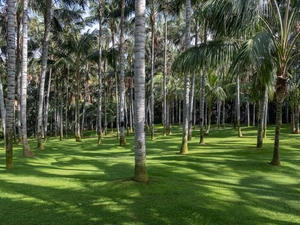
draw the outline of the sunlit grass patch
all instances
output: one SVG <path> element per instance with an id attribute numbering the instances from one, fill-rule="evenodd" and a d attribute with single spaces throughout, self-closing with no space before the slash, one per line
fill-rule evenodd
<path id="1" fill-rule="evenodd" d="M 119 146 L 119 141 L 115 137 L 115 133 L 104 136 L 102 145 L 98 147 L 95 132 L 85 133 L 82 143 L 77 143 L 73 137 L 62 141 L 52 138 L 44 144 L 45 150 L 39 151 L 35 150 L 36 143 L 34 139 L 30 140 L 30 144 L 35 153 L 35 158 L 23 158 L 21 146 L 15 145 L 14 160 L 14 170 L 5 171 L 5 151 L 0 152 L 0 160 L 3 164 L 0 168 L 0 223 L 11 224 L 164 224 L 217 224 L 297 224 L 300 219 L 300 160 L 298 135 L 286 133 L 290 130 L 284 128 L 281 137 L 281 155 L 283 166 L 275 167 L 268 164 L 272 157 L 274 128 L 270 127 L 262 149 L 256 149 L 256 127 L 243 128 L 243 138 L 238 138 L 236 129 L 228 127 L 224 130 L 213 127 L 210 134 L 205 137 L 205 145 L 199 145 L 199 130 L 193 131 L 193 139 L 189 143 L 189 155 L 179 155 L 182 128 L 177 126 L 172 128 L 172 135 L 162 137 L 162 127 L 158 126 L 156 130 L 155 141 L 151 141 L 148 135 L 146 140 L 147 150 L 147 165 L 150 181 L 146 184 L 137 183 L 132 180 L 134 169 L 134 135 L 126 136 L 127 144 L 125 148 Z"/>

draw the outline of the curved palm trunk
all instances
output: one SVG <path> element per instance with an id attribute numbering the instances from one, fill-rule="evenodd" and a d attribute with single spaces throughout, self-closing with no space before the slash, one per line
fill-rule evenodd
<path id="1" fill-rule="evenodd" d="M 134 48 L 135 54 L 134 71 L 135 109 L 135 161 L 134 180 L 140 182 L 148 182 L 148 177 L 146 165 L 146 156 L 145 133 L 144 127 L 145 125 L 145 16 L 146 4 L 145 0 L 135 0 L 135 10 L 136 14 L 135 23 L 135 43 Z"/>
<path id="2" fill-rule="evenodd" d="M 23 3 L 23 36 L 22 67 L 22 74 L 21 95 L 21 111 L 22 131 L 22 139 L 23 151 L 23 155 L 27 157 L 30 157 L 35 156 L 34 155 L 29 146 L 27 136 L 27 117 L 26 113 L 27 105 L 27 62 L 28 46 L 27 41 L 28 43 L 28 0 L 24 0 Z"/>
<path id="3" fill-rule="evenodd" d="M 180 152 L 180 154 L 188 154 L 188 135 L 189 117 L 190 101 L 189 103 L 190 98 L 189 94 L 190 90 L 190 74 L 186 72 L 184 80 L 184 98 L 183 117 L 183 127 L 182 142 Z M 191 6 L 191 2 L 190 0 L 186 0 L 186 24 L 185 41 L 186 48 L 187 50 L 190 46 L 190 22 Z"/>
<path id="4" fill-rule="evenodd" d="M 98 71 L 98 102 L 97 100 L 98 107 L 97 111 L 98 115 L 97 114 L 98 120 L 98 127 L 97 131 L 98 139 L 98 145 L 100 146 L 102 143 L 102 67 L 102 41 L 102 23 L 101 25 L 102 17 L 102 0 L 99 0 L 99 29 L 98 46 L 99 52 Z"/>
<path id="5" fill-rule="evenodd" d="M 15 0 L 7 0 L 8 31 L 7 42 L 7 82 L 8 88 L 7 93 L 6 110 L 6 126 L 7 124 L 6 131 L 6 169 L 13 169 L 13 147 L 14 115 L 14 111 L 15 89 L 15 70 L 16 64 L 15 35 Z"/>
<path id="6" fill-rule="evenodd" d="M 38 115 L 37 136 L 37 149 L 41 149 L 40 150 L 44 148 L 42 144 L 42 130 L 43 114 L 44 98 L 45 90 L 44 92 L 45 84 L 45 80 L 47 68 L 48 51 L 49 47 L 50 34 L 51 20 L 51 16 L 52 0 L 46 0 L 46 12 L 44 18 L 45 29 L 44 36 L 42 54 L 42 68 L 40 80 L 39 100 L 38 111 Z"/>
<path id="7" fill-rule="evenodd" d="M 125 4 L 125 0 L 122 0 L 122 5 L 121 20 L 121 24 L 120 43 L 120 146 L 126 147 L 125 128 L 125 118 L 124 114 L 125 102 L 125 81 L 124 83 L 125 77 L 125 57 L 123 41 L 124 37 L 124 20 Z"/>

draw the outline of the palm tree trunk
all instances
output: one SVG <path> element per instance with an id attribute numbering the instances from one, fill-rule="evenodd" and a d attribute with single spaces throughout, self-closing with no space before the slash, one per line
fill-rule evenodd
<path id="1" fill-rule="evenodd" d="M 205 132 L 205 135 L 208 135 L 210 131 L 211 123 L 212 110 L 212 106 L 210 105 L 208 105 L 208 121 L 207 128 Z"/>
<path id="2" fill-rule="evenodd" d="M 252 121 L 253 119 L 252 123 L 253 121 L 253 126 L 255 126 L 256 122 L 256 104 L 257 103 L 253 102 L 253 117 Z"/>
<path id="3" fill-rule="evenodd" d="M 183 125 L 182 142 L 180 152 L 180 154 L 188 154 L 188 134 L 189 116 L 190 104 L 189 100 L 190 96 L 189 97 L 190 87 L 190 74 L 186 72 L 184 80 L 184 98 L 183 117 Z M 185 41 L 185 46 L 187 50 L 190 46 L 190 28 L 191 0 L 186 0 L 186 22 Z"/>
<path id="4" fill-rule="evenodd" d="M 34 156 L 34 155 L 29 146 L 27 136 L 27 116 L 26 112 L 27 106 L 27 65 L 28 59 L 27 61 L 28 47 L 28 0 L 24 0 L 23 3 L 23 38 L 22 59 L 22 74 L 21 95 L 21 110 L 22 132 L 22 137 L 23 143 L 22 141 L 23 149 L 23 156 L 27 157 L 31 157 Z"/>
<path id="5" fill-rule="evenodd" d="M 124 114 L 125 102 L 125 56 L 123 40 L 124 38 L 124 20 L 125 4 L 125 0 L 122 0 L 121 20 L 121 24 L 120 41 L 120 146 L 126 147 L 125 128 L 125 118 Z"/>
<path id="6" fill-rule="evenodd" d="M 6 147 L 5 141 L 7 139 L 5 138 L 6 132 L 6 111 L 4 101 L 4 97 L 3 88 L 2 77 L 0 77 L 0 103 L 1 115 L 2 127 L 4 138 L 4 151 Z"/>
<path id="7" fill-rule="evenodd" d="M 99 52 L 98 71 L 98 97 L 97 106 L 98 104 L 97 113 L 98 126 L 97 130 L 98 140 L 98 144 L 99 146 L 102 145 L 102 22 L 102 0 L 99 0 L 99 28 L 98 47 Z"/>
<path id="8" fill-rule="evenodd" d="M 46 98 L 44 109 L 44 138 L 45 142 L 47 140 L 48 132 L 48 123 L 49 113 L 49 109 L 50 101 L 49 103 L 50 96 L 51 84 L 52 68 L 50 68 L 49 73 L 48 84 Z"/>
<path id="9" fill-rule="evenodd" d="M 164 62 L 163 81 L 163 125 L 164 129 L 163 131 L 163 135 L 166 136 L 167 132 L 167 56 L 167 36 L 168 32 L 167 21 L 167 13 L 165 9 L 164 14 Z"/>
<path id="10" fill-rule="evenodd" d="M 13 169 L 13 137 L 14 115 L 14 111 L 15 89 L 15 71 L 16 65 L 15 34 L 15 0 L 7 0 L 7 8 L 8 24 L 7 29 L 8 27 L 7 33 L 8 31 L 7 38 L 7 89 L 6 114 L 6 126 L 7 124 L 6 131 L 6 169 Z"/>
<path id="11" fill-rule="evenodd" d="M 225 106 L 226 101 L 224 99 L 222 106 L 223 104 L 222 117 L 222 128 L 225 129 L 225 124 L 226 120 L 225 122 L 226 118 L 226 104 Z"/>
<path id="12" fill-rule="evenodd" d="M 257 148 L 262 148 L 263 146 L 263 132 L 265 120 L 266 109 L 266 105 L 268 101 L 268 91 L 266 87 L 265 88 L 263 97 L 259 103 L 259 118 L 258 125 L 257 142 Z"/>
<path id="13" fill-rule="evenodd" d="M 237 101 L 236 105 L 237 121 L 238 133 L 238 137 L 242 137 L 242 134 L 240 122 L 240 78 L 238 74 L 237 79 L 237 90 L 236 90 L 237 92 L 236 103 Z"/>
<path id="14" fill-rule="evenodd" d="M 148 177 L 146 165 L 146 156 L 145 133 L 144 129 L 145 117 L 145 35 L 145 20 L 146 0 L 135 0 L 135 11 L 136 15 L 135 22 L 135 43 L 134 48 L 135 54 L 134 71 L 135 106 L 135 161 L 134 180 L 140 182 L 148 182 Z"/>
<path id="15" fill-rule="evenodd" d="M 200 95 L 200 139 L 199 144 L 204 144 L 204 112 L 205 96 L 205 75 L 206 74 L 202 73 L 201 78 Z"/>
<path id="16" fill-rule="evenodd" d="M 276 82 L 276 124 L 275 133 L 274 144 L 273 157 L 271 162 L 269 163 L 272 165 L 281 165 L 279 153 L 279 147 L 280 133 L 280 129 L 282 122 L 282 107 L 284 99 L 286 94 L 287 88 L 287 81 L 286 76 L 283 71 L 283 74 L 282 72 L 281 76 L 278 76 Z"/>
<path id="17" fill-rule="evenodd" d="M 75 130 L 75 138 L 77 142 L 81 142 L 80 127 L 80 121 L 79 108 L 80 108 L 79 104 L 80 92 L 81 92 L 80 85 L 81 78 L 80 73 L 80 71 L 77 71 L 77 92 L 75 98 Z"/>
<path id="18" fill-rule="evenodd" d="M 46 0 L 46 13 L 44 16 L 44 23 L 45 27 L 43 44 L 42 55 L 42 68 L 40 80 L 39 98 L 38 111 L 38 115 L 37 136 L 37 149 L 41 150 L 42 149 L 44 148 L 42 144 L 42 131 L 43 113 L 44 99 L 44 95 L 45 91 L 44 90 L 45 84 L 45 80 L 47 68 L 48 52 L 50 36 L 51 18 L 52 4 L 52 0 Z"/>
<path id="19" fill-rule="evenodd" d="M 151 98 L 150 103 L 151 105 L 150 110 L 150 114 L 151 122 L 150 120 L 151 132 L 151 140 L 154 140 L 154 93 L 153 89 L 154 85 L 153 82 L 155 67 L 155 44 L 155 33 L 154 35 L 155 29 L 155 22 L 156 18 L 155 17 L 154 7 L 154 3 L 152 0 L 151 7 L 151 19 L 150 17 L 151 25 L 151 75 L 150 86 Z"/>

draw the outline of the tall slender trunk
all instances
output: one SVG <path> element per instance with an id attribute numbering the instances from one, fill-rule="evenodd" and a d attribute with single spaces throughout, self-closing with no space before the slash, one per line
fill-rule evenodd
<path id="1" fill-rule="evenodd" d="M 220 129 L 221 123 L 221 110 L 222 102 L 219 98 L 217 101 L 217 125 L 218 129 Z"/>
<path id="2" fill-rule="evenodd" d="M 84 124 L 86 120 L 86 105 L 88 101 L 89 86 L 88 81 L 88 76 L 89 66 L 87 62 L 86 67 L 84 83 L 84 99 L 82 112 L 81 125 L 81 137 L 83 137 L 84 129 Z"/>
<path id="3" fill-rule="evenodd" d="M 263 125 L 264 123 L 263 128 L 263 138 L 264 138 L 268 137 L 266 135 L 267 130 L 268 118 L 268 93 L 266 89 L 265 94 L 266 96 L 264 97 L 265 101 L 264 106 L 264 119 L 263 117 L 264 122 Z"/>
<path id="4" fill-rule="evenodd" d="M 13 137 L 14 115 L 14 111 L 15 89 L 15 70 L 16 66 L 15 31 L 15 0 L 7 0 L 7 14 L 8 18 L 7 27 L 8 28 L 7 33 L 7 86 L 6 117 L 6 126 L 7 124 L 6 131 L 6 169 L 13 169 Z"/>
<path id="5" fill-rule="evenodd" d="M 262 148 L 263 146 L 263 132 L 265 120 L 266 109 L 266 105 L 268 101 L 268 91 L 266 87 L 265 88 L 263 97 L 259 103 L 259 118 L 258 125 L 257 142 L 257 148 Z"/>
<path id="6" fill-rule="evenodd" d="M 34 156 L 34 153 L 32 152 L 28 143 L 27 134 L 27 112 L 26 114 L 27 106 L 27 64 L 28 60 L 27 56 L 28 52 L 28 0 L 24 0 L 23 3 L 23 32 L 22 30 L 23 38 L 22 59 L 22 74 L 21 95 L 21 110 L 22 132 L 22 138 L 23 152 L 23 156 L 30 157 Z"/>
<path id="7" fill-rule="evenodd" d="M 225 129 L 226 115 L 226 104 L 225 106 L 226 101 L 224 99 L 222 106 L 223 106 L 222 113 L 222 128 Z"/>
<path id="8" fill-rule="evenodd" d="M 134 48 L 135 52 L 134 73 L 134 80 L 135 102 L 135 159 L 134 180 L 140 182 L 148 182 L 148 175 L 146 165 L 146 156 L 145 133 L 144 129 L 145 121 L 145 35 L 145 20 L 146 0 L 135 0 L 135 11 L 136 15 L 135 22 L 135 41 Z"/>
<path id="9" fill-rule="evenodd" d="M 205 75 L 203 71 L 201 77 L 200 95 L 200 139 L 199 144 L 204 144 L 204 112 L 205 96 Z"/>
<path id="10" fill-rule="evenodd" d="M 44 138 L 45 142 L 47 140 L 48 132 L 48 126 L 49 110 L 50 101 L 49 103 L 50 96 L 51 86 L 52 69 L 51 67 L 49 71 L 48 84 L 46 98 L 44 109 Z"/>
<path id="11" fill-rule="evenodd" d="M 253 119 L 252 123 L 253 121 L 253 126 L 255 126 L 256 122 L 256 104 L 257 103 L 253 102 L 253 116 L 252 121 Z"/>
<path id="12" fill-rule="evenodd" d="M 79 103 L 81 90 L 80 85 L 81 77 L 81 73 L 78 68 L 77 72 L 77 83 L 76 85 L 77 87 L 75 99 L 75 138 L 77 142 L 81 142 L 82 141 L 80 131 L 80 117 L 79 110 L 80 106 Z"/>
<path id="13" fill-rule="evenodd" d="M 237 83 L 236 86 L 237 86 L 236 89 L 237 94 L 236 95 L 236 113 L 237 121 L 238 133 L 238 137 L 242 137 L 242 134 L 240 122 L 240 78 L 238 74 L 236 82 Z"/>
<path id="14" fill-rule="evenodd" d="M 98 105 L 97 111 L 98 129 L 97 127 L 98 143 L 99 146 L 102 145 L 102 0 L 99 0 L 99 28 L 98 47 L 99 52 L 98 69 L 98 94 L 97 107 Z"/>
<path id="15" fill-rule="evenodd" d="M 120 23 L 121 28 L 120 37 L 120 141 L 119 145 L 124 147 L 126 146 L 125 129 L 125 123 L 124 119 L 125 119 L 124 113 L 125 101 L 125 61 L 124 42 L 123 44 L 124 36 L 124 20 L 125 14 L 124 16 L 125 10 L 125 0 L 122 0 L 121 20 L 121 25 Z"/>
<path id="16" fill-rule="evenodd" d="M 6 137 L 6 109 L 4 103 L 4 98 L 3 87 L 2 78 L 0 75 L 0 105 L 1 115 L 2 127 L 4 138 L 4 151 L 6 147 L 5 141 L 6 139 L 5 135 Z"/>
<path id="17" fill-rule="evenodd" d="M 280 130 L 282 122 L 282 107 L 283 103 L 287 90 L 287 80 L 285 70 L 281 71 L 283 72 L 279 71 L 280 76 L 277 76 L 276 85 L 276 124 L 275 133 L 274 144 L 273 157 L 270 163 L 272 165 L 281 165 L 279 153 Z"/>
<path id="18" fill-rule="evenodd" d="M 163 125 L 164 129 L 163 131 L 163 135 L 166 136 L 167 132 L 167 56 L 167 37 L 168 33 L 167 20 L 167 13 L 165 9 L 164 14 L 164 61 L 163 80 L 163 118 Z"/>
<path id="19" fill-rule="evenodd" d="M 37 149 L 44 149 L 43 145 L 42 144 L 42 131 L 43 113 L 44 99 L 44 95 L 45 91 L 44 90 L 45 84 L 45 80 L 47 68 L 48 53 L 50 37 L 51 18 L 52 4 L 52 0 L 46 0 L 46 7 L 44 17 L 44 30 L 45 28 L 44 35 L 42 51 L 42 69 L 40 79 L 39 99 L 38 110 L 38 116 L 37 121 L 38 119 L 37 132 Z"/>
<path id="20" fill-rule="evenodd" d="M 150 17 L 151 25 L 151 75 L 150 86 L 151 98 L 150 102 L 151 106 L 150 107 L 150 114 L 151 122 L 150 120 L 151 132 L 151 140 L 154 140 L 154 89 L 153 91 L 154 87 L 153 81 L 155 69 L 155 45 L 155 24 L 156 16 L 154 10 L 154 2 L 152 2 L 151 5 L 151 19 Z"/>
<path id="21" fill-rule="evenodd" d="M 190 90 L 190 74 L 186 72 L 184 79 L 184 98 L 183 117 L 183 125 L 182 142 L 180 152 L 182 154 L 188 154 L 188 135 L 189 115 L 190 103 L 189 98 L 190 98 L 189 94 Z M 191 0 L 186 0 L 186 22 L 185 41 L 185 46 L 187 50 L 190 46 L 190 30 L 191 4 Z"/>
<path id="22" fill-rule="evenodd" d="M 246 103 L 246 108 L 247 122 L 247 126 L 250 127 L 250 105 L 248 100 Z"/>

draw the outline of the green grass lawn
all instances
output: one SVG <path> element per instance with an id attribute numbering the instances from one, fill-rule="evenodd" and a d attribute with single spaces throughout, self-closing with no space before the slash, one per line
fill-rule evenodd
<path id="1" fill-rule="evenodd" d="M 132 135 L 127 138 L 127 146 L 123 148 L 118 146 L 118 141 L 112 134 L 104 137 L 102 146 L 98 146 L 94 132 L 85 135 L 82 143 L 75 142 L 75 139 L 60 140 L 52 138 L 44 144 L 45 150 L 40 151 L 34 150 L 36 144 L 35 140 L 30 140 L 31 146 L 35 153 L 35 158 L 23 158 L 21 146 L 14 146 L 14 169 L 10 171 L 5 170 L 5 152 L 0 150 L 0 225 L 17 225 L 70 224 L 74 225 L 91 224 L 109 224 L 113 225 L 126 224 L 172 224 L 221 225 L 300 224 L 300 135 L 289 134 L 289 126 L 283 126 L 281 136 L 281 158 L 283 165 L 279 167 L 268 165 L 272 157 L 274 134 L 274 128 L 270 127 L 262 149 L 256 149 L 256 128 L 243 128 L 243 138 L 237 138 L 237 131 L 229 127 L 224 130 L 212 129 L 210 135 L 205 137 L 205 145 L 199 145 L 199 132 L 194 132 L 194 138 L 189 144 L 189 155 L 178 155 L 181 142 L 181 128 L 175 127 L 172 135 L 163 137 L 158 126 L 156 141 L 151 141 L 147 136 L 147 164 L 149 179 L 147 184 L 137 183 L 132 180 L 134 169 L 134 140 Z"/>

